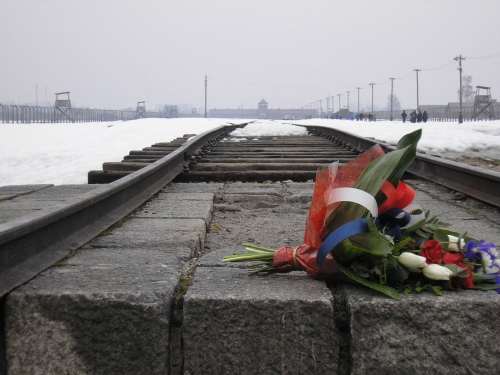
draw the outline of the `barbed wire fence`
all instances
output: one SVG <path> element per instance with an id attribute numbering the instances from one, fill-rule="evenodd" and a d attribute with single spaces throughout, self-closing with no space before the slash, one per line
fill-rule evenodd
<path id="1" fill-rule="evenodd" d="M 134 120 L 138 118 L 161 118 L 166 116 L 165 111 L 147 111 L 141 112 L 139 117 L 137 111 L 133 110 L 108 110 L 81 108 L 70 108 L 66 110 L 67 116 L 61 116 L 57 107 L 47 107 L 24 105 L 5 105 L 0 103 L 0 122 L 5 123 L 52 123 L 75 122 L 86 122 L 125 121 Z"/>
<path id="2" fill-rule="evenodd" d="M 460 111 L 460 107 L 450 106 L 438 106 L 427 108 L 425 106 L 421 106 L 421 112 L 426 111 L 428 116 L 428 121 L 441 121 L 445 122 L 450 121 L 458 121 Z M 500 118 L 500 103 L 493 103 L 494 118 L 490 118 L 484 115 L 480 115 L 473 119 L 474 106 L 466 106 L 462 108 L 463 118 L 464 121 L 487 121 Z M 391 111 L 374 111 L 377 120 L 390 120 Z M 393 110 L 392 114 L 395 120 L 401 119 L 402 109 L 399 110 Z M 407 116 L 406 121 L 409 121 L 411 112 L 414 111 L 419 112 L 415 108 L 405 109 Z"/>

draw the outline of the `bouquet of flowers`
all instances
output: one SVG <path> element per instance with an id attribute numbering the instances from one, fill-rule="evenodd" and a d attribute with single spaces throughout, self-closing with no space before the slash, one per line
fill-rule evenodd
<path id="1" fill-rule="evenodd" d="M 336 282 L 349 282 L 364 285 L 400 301 L 400 294 L 429 290 L 441 296 L 443 289 L 457 290 L 461 288 L 486 290 L 493 289 L 500 293 L 500 257 L 493 243 L 479 242 L 465 235 L 446 229 L 449 225 L 414 203 L 415 191 L 401 180 L 406 169 L 414 160 L 421 129 L 404 136 L 398 143 L 395 151 L 386 154 L 378 144 L 343 167 L 333 163 L 318 171 L 304 236 L 304 244 L 296 248 L 286 247 L 275 250 L 244 243 L 245 252 L 224 257 L 223 262 L 248 261 L 258 261 L 251 266 L 250 274 L 285 272 L 304 270 L 311 278 Z"/>

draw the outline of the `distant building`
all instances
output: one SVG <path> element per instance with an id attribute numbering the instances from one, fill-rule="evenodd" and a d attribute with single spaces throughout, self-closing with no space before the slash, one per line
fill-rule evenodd
<path id="1" fill-rule="evenodd" d="M 317 111 L 314 109 L 273 109 L 268 108 L 268 104 L 263 98 L 258 104 L 258 109 L 210 109 L 209 112 L 208 117 L 213 118 L 231 118 L 254 119 L 288 120 L 301 119 L 317 117 Z"/>

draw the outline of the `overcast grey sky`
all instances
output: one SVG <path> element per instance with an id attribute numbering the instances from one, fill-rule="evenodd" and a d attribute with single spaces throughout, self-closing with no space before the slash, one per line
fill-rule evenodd
<path id="1" fill-rule="evenodd" d="M 321 99 L 325 108 L 326 97 L 335 96 L 335 110 L 341 93 L 341 105 L 345 106 L 349 90 L 351 109 L 357 110 L 357 87 L 360 87 L 360 107 L 371 110 L 371 83 L 374 83 L 374 106 L 385 107 L 391 87 L 389 78 L 394 76 L 394 91 L 404 107 L 416 107 L 416 69 L 422 70 L 419 74 L 420 104 L 442 104 L 458 100 L 459 75 L 454 57 L 464 55 L 463 74 L 472 76 L 472 85 L 492 86 L 493 98 L 500 98 L 500 0 L 351 0 L 309 1 L 287 0 L 252 1 L 208 0 L 199 1 L 139 0 L 0 0 L 0 102 L 35 102 L 37 84 L 39 102 L 54 101 L 54 92 L 70 91 L 73 102 L 78 106 L 115 109 L 135 106 L 137 101 L 144 101 L 150 110 L 157 104 L 188 104 L 201 109 L 204 105 L 204 77 L 208 75 L 208 108 L 255 108 L 263 97 L 272 108 L 299 108 Z"/>

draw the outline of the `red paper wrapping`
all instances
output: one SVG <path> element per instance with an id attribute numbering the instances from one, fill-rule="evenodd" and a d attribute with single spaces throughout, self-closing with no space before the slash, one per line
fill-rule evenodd
<path id="1" fill-rule="evenodd" d="M 351 280 L 340 271 L 331 253 L 327 257 L 321 270 L 316 263 L 316 257 L 323 240 L 328 234 L 325 227 L 325 220 L 332 211 L 337 208 L 340 202 L 328 207 L 327 202 L 332 189 L 343 187 L 352 187 L 359 178 L 367 165 L 372 161 L 384 155 L 384 152 L 380 146 L 376 145 L 339 169 L 338 163 L 332 163 L 327 168 L 317 170 L 315 186 L 304 235 L 304 244 L 298 247 L 294 253 L 294 249 L 289 247 L 283 247 L 276 252 L 273 258 L 273 264 L 277 272 L 289 272 L 295 270 L 302 270 L 307 272 L 308 276 L 314 279 L 337 281 L 347 281 Z"/>

